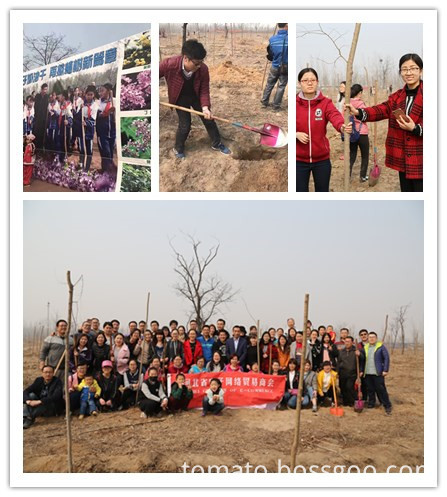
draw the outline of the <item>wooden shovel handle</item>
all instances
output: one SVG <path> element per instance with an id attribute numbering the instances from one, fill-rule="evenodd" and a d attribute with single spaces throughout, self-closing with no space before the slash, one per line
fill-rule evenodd
<path id="1" fill-rule="evenodd" d="M 161 105 L 175 109 L 184 111 L 193 114 L 200 116 L 205 117 L 205 114 L 203 112 L 197 111 L 193 109 L 180 106 L 172 104 L 165 102 L 160 102 Z M 213 119 L 216 120 L 230 124 L 233 124 L 230 120 L 223 118 L 215 116 L 212 116 Z"/>

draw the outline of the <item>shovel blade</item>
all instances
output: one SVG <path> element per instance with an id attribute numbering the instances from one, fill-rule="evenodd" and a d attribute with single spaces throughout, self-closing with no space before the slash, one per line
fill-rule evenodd
<path id="1" fill-rule="evenodd" d="M 282 130 L 279 126 L 269 123 L 265 123 L 261 130 L 261 137 L 260 141 L 261 145 L 275 148 L 279 148 L 283 147 L 287 145 L 288 137 L 286 132 Z"/>
<path id="2" fill-rule="evenodd" d="M 362 400 L 356 400 L 354 406 L 354 411 L 357 412 L 362 412 L 364 408 L 364 401 Z"/>
<path id="3" fill-rule="evenodd" d="M 344 411 L 342 407 L 332 407 L 334 408 L 330 408 L 330 414 L 338 417 L 342 417 L 344 415 Z"/>

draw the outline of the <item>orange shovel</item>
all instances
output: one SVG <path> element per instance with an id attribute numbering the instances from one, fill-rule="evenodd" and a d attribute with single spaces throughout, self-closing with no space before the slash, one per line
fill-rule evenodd
<path id="1" fill-rule="evenodd" d="M 335 384 L 335 382 L 333 378 L 332 379 L 332 384 L 334 396 L 335 406 L 330 408 L 330 414 L 335 415 L 333 416 L 341 417 L 344 415 L 344 411 L 343 408 L 338 406 L 337 399 Z"/>

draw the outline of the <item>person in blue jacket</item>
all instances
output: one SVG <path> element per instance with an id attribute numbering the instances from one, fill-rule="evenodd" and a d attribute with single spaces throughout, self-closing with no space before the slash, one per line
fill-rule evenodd
<path id="1" fill-rule="evenodd" d="M 374 408 L 376 403 L 376 393 L 379 400 L 384 407 L 387 415 L 391 415 L 392 407 L 385 384 L 385 378 L 388 374 L 390 361 L 388 352 L 384 344 L 377 340 L 377 334 L 374 332 L 369 332 L 368 337 L 368 342 L 364 347 L 365 358 L 364 363 L 364 375 L 367 388 L 368 398 L 368 408 Z"/>
<path id="2" fill-rule="evenodd" d="M 206 364 L 212 360 L 214 340 L 210 333 L 210 327 L 206 324 L 202 326 L 201 335 L 197 336 L 197 341 L 201 343 L 202 347 L 203 355 L 205 359 Z"/>
<path id="3" fill-rule="evenodd" d="M 271 67 L 261 102 L 263 106 L 268 107 L 270 96 L 276 84 L 279 81 L 275 96 L 272 103 L 272 107 L 275 111 L 280 109 L 281 103 L 288 81 L 288 23 L 278 23 L 278 32 L 269 39 L 269 44 L 267 48 L 268 53 L 267 58 L 272 61 Z"/>

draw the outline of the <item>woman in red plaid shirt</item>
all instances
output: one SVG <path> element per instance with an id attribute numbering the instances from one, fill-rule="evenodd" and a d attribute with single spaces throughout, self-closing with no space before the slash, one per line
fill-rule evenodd
<path id="1" fill-rule="evenodd" d="M 351 114 L 361 121 L 377 121 L 385 119 L 389 119 L 387 139 L 385 144 L 386 150 L 385 166 L 399 171 L 399 179 L 402 192 L 423 192 L 423 84 L 422 79 L 423 61 L 418 55 L 410 53 L 402 56 L 399 62 L 400 75 L 405 83 L 405 87 L 390 95 L 387 101 L 376 106 L 361 109 L 357 109 L 350 104 L 347 105 Z"/>

